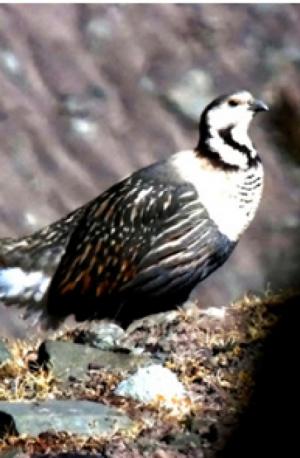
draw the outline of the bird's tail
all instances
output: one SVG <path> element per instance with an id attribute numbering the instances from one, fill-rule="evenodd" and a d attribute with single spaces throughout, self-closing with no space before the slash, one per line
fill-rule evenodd
<path id="1" fill-rule="evenodd" d="M 0 300 L 8 304 L 13 303 L 20 302 L 20 304 L 30 301 L 39 302 L 41 301 L 50 283 L 50 278 L 44 275 L 44 273 L 39 271 L 33 272 L 27 272 L 19 267 L 0 267 Z"/>
<path id="2" fill-rule="evenodd" d="M 51 276 L 49 270 L 43 269 L 40 263 L 35 263 L 33 257 L 27 253 L 25 239 L 16 239 L 7 238 L 5 239 L 0 239 L 0 302 L 5 305 L 14 308 L 19 309 L 21 317 L 26 320 L 32 325 L 39 323 L 43 328 L 48 327 L 48 317 L 45 298 L 51 280 Z"/>
<path id="3" fill-rule="evenodd" d="M 45 227 L 30 235 L 16 239 L 10 238 L 6 238 L 0 239 L 0 301 L 6 305 L 20 307 L 23 318 L 32 318 L 43 323 L 43 327 L 57 327 L 56 320 L 48 316 L 46 304 L 47 300 L 47 292 L 52 278 L 64 254 L 70 235 L 75 228 L 78 221 L 84 211 L 84 207 L 77 209 L 62 219 L 55 222 L 50 225 Z"/>
<path id="4" fill-rule="evenodd" d="M 33 253 L 30 252 L 26 238 L 16 239 L 8 238 L 0 239 L 0 300 L 10 299 L 15 300 L 25 298 L 35 297 L 38 302 L 41 298 L 41 294 L 46 285 L 46 275 L 38 264 L 34 260 Z"/>

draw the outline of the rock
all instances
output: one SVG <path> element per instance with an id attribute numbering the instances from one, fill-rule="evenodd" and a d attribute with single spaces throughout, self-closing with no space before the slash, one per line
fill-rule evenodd
<path id="1" fill-rule="evenodd" d="M 25 81 L 24 71 L 21 63 L 16 54 L 12 50 L 5 47 L 0 46 L 0 67 L 7 75 L 11 81 L 17 84 L 23 84 Z"/>
<path id="2" fill-rule="evenodd" d="M 144 90 L 147 92 L 157 95 L 159 94 L 159 92 L 156 84 L 155 83 L 149 76 L 145 75 L 140 79 L 139 84 L 139 86 Z"/>
<path id="3" fill-rule="evenodd" d="M 178 310 L 173 310 L 166 312 L 162 312 L 154 314 L 148 315 L 140 319 L 133 321 L 128 327 L 124 336 L 125 343 L 129 335 L 133 334 L 136 331 L 141 328 L 158 326 L 162 324 L 168 323 L 172 323 L 179 315 Z M 122 341 L 123 344 L 123 338 Z"/>
<path id="4" fill-rule="evenodd" d="M 99 110 L 99 106 L 104 104 L 107 96 L 104 88 L 99 85 L 93 85 L 86 88 L 85 92 L 79 93 L 65 93 L 60 95 L 59 102 L 59 113 L 65 115 L 84 118 Z"/>
<path id="5" fill-rule="evenodd" d="M 170 104 L 172 108 L 180 114 L 192 121 L 198 123 L 199 121 L 200 114 L 204 106 L 210 102 L 215 96 L 212 85 L 212 81 L 208 74 L 202 70 L 198 69 L 192 69 L 185 74 L 174 86 L 170 88 L 164 96 L 165 100 Z"/>
<path id="6" fill-rule="evenodd" d="M 105 351 L 83 345 L 70 342 L 58 341 L 45 341 L 40 347 L 38 353 L 38 363 L 49 365 L 55 376 L 63 381 L 67 381 L 70 376 L 78 378 L 83 378 L 86 374 L 89 367 L 111 369 L 123 370 L 127 371 L 134 370 L 138 367 L 148 365 L 153 361 L 148 356 L 140 355 L 135 355 L 128 352 L 114 351 Z"/>
<path id="7" fill-rule="evenodd" d="M 173 111 L 175 111 L 189 120 L 198 123 L 199 121 L 200 114 L 204 106 L 214 98 L 215 94 L 212 85 L 212 81 L 208 74 L 202 70 L 198 69 L 191 69 L 176 83 L 166 92 L 161 92 L 151 76 L 145 75 L 140 79 L 139 84 L 142 89 L 157 96 L 166 103 L 167 107 Z"/>
<path id="8" fill-rule="evenodd" d="M 146 404 L 153 403 L 157 403 L 173 411 L 176 410 L 182 410 L 181 407 L 185 410 L 188 404 L 188 395 L 182 383 L 178 380 L 176 375 L 169 369 L 157 364 L 155 364 L 145 368 L 139 368 L 136 373 L 132 375 L 127 379 L 122 381 L 117 387 L 115 391 L 115 395 L 131 398 Z"/>
<path id="9" fill-rule="evenodd" d="M 89 344 L 93 347 L 103 350 L 108 350 L 115 349 L 118 344 L 119 339 L 124 336 L 125 332 L 121 327 L 114 323 L 100 322 L 93 322 L 89 324 L 89 328 L 83 331 L 80 335 L 78 341 Z"/>
<path id="10" fill-rule="evenodd" d="M 86 137 L 91 137 L 95 135 L 96 135 L 97 129 L 97 124 L 90 119 L 89 118 L 81 117 L 72 117 L 69 121 L 68 126 L 70 130 L 71 134 L 73 134 L 81 138 Z"/>
<path id="11" fill-rule="evenodd" d="M 171 436 L 168 440 L 168 444 L 174 447 L 178 451 L 186 453 L 188 450 L 193 449 L 198 451 L 200 455 L 197 455 L 197 458 L 199 457 L 200 458 L 204 456 L 202 452 L 201 453 L 202 440 L 201 436 L 199 434 L 191 433 L 178 433 L 174 436 Z"/>
<path id="12" fill-rule="evenodd" d="M 23 452 L 21 448 L 17 447 L 13 447 L 6 451 L 1 453 L 1 458 L 29 458 L 31 454 Z"/>
<path id="13" fill-rule="evenodd" d="M 94 17 L 86 24 L 86 35 L 89 47 L 92 51 L 97 52 L 101 51 L 103 44 L 108 41 L 112 39 L 112 26 L 108 20 L 101 17 Z"/>
<path id="14" fill-rule="evenodd" d="M 58 432 L 66 431 L 70 434 L 76 434 L 86 436 L 107 436 L 112 435 L 118 431 L 133 427 L 133 422 L 124 414 L 115 408 L 100 404 L 95 402 L 85 401 L 61 400 L 53 400 L 38 403 L 18 402 L 0 402 L 0 434 L 5 435 L 9 430 L 9 434 L 36 436 L 44 432 L 51 430 Z"/>
<path id="15" fill-rule="evenodd" d="M 11 358 L 11 354 L 7 348 L 4 342 L 0 340 L 0 367 L 10 360 Z"/>

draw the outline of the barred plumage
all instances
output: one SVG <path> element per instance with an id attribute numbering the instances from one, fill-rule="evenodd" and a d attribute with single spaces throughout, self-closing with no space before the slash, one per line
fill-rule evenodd
<path id="1" fill-rule="evenodd" d="M 39 309 L 48 319 L 48 324 L 53 325 L 69 314 L 74 314 L 78 320 L 108 317 L 114 318 L 125 324 L 129 323 L 132 319 L 180 305 L 188 296 L 193 287 L 226 261 L 242 234 L 253 218 L 260 199 L 263 179 L 262 164 L 247 134 L 247 128 L 255 112 L 268 109 L 263 103 L 256 100 L 246 91 L 220 97 L 211 103 L 203 112 L 200 123 L 200 141 L 195 151 L 182 151 L 165 160 L 138 171 L 64 219 L 28 237 L 19 240 L 5 239 L 0 245 L 0 298 L 7 303 L 27 303 L 27 309 Z M 19 284 L 13 284 L 15 279 Z"/>

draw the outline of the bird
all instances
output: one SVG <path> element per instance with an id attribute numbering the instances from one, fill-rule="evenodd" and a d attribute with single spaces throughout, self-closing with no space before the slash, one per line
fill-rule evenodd
<path id="1" fill-rule="evenodd" d="M 24 318 L 36 313 L 47 328 L 56 328 L 71 314 L 78 321 L 112 318 L 125 327 L 137 319 L 155 313 L 173 309 L 183 304 L 194 288 L 227 260 L 255 215 L 262 195 L 264 171 L 262 161 L 248 134 L 250 124 L 256 113 L 269 110 L 267 105 L 245 90 L 219 96 L 207 105 L 200 116 L 198 141 L 195 148 L 171 154 L 167 158 L 136 171 L 72 213 L 29 236 L 0 239 L 0 301 L 7 305 L 17 305 L 25 310 Z"/>

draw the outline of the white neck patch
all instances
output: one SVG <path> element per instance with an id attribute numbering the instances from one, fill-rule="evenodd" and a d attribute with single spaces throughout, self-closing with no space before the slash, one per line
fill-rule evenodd
<path id="1" fill-rule="evenodd" d="M 210 128 L 210 137 L 206 140 L 206 144 L 208 148 L 217 153 L 224 163 L 226 164 L 238 166 L 239 168 L 244 169 L 248 168 L 248 158 L 246 154 L 228 144 L 221 136 L 217 129 Z M 233 140 L 240 145 L 245 147 L 249 150 L 251 158 L 255 158 L 257 154 L 250 139 L 248 135 L 247 128 L 243 123 L 236 125 L 230 131 Z"/>
<path id="2" fill-rule="evenodd" d="M 235 165 L 242 169 L 248 168 L 248 159 L 246 154 L 240 151 L 229 144 L 222 137 L 219 132 L 229 129 L 233 140 L 240 145 L 246 147 L 249 151 L 252 158 L 256 157 L 257 154 L 248 135 L 248 129 L 254 113 L 242 105 L 238 107 L 232 108 L 230 106 L 222 105 L 219 107 L 215 107 L 208 112 L 206 121 L 210 136 L 206 139 L 203 139 L 211 150 L 217 153 L 224 162 L 231 165 Z"/>

